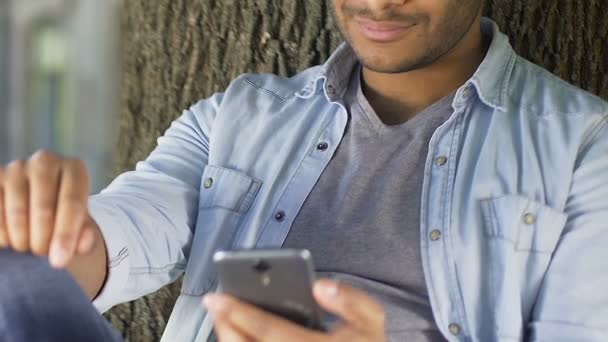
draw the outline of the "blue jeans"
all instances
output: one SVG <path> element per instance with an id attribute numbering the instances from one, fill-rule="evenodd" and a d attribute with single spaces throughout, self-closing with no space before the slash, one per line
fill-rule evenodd
<path id="1" fill-rule="evenodd" d="M 0 341 L 7 342 L 46 341 L 50 342 L 61 341 L 113 342 L 122 341 L 121 337 L 97 311 L 80 287 L 66 271 L 58 271 L 51 268 L 48 263 L 47 259 L 3 249 L 0 253 Z"/>

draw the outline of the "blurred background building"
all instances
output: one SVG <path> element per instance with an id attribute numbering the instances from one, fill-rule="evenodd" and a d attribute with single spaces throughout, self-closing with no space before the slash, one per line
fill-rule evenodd
<path id="1" fill-rule="evenodd" d="M 92 189 L 98 191 L 109 182 L 116 134 L 119 92 L 119 0 L 0 0 L 0 163 L 4 164 L 14 158 L 24 158 L 40 148 L 53 150 L 63 155 L 81 158 L 86 162 L 91 173 Z"/>

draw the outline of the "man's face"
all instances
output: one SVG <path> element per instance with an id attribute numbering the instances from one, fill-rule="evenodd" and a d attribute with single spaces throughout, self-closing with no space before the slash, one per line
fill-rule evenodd
<path id="1" fill-rule="evenodd" d="M 479 15 L 484 0 L 328 0 L 335 20 L 344 38 L 354 50 L 363 65 L 373 71 L 385 73 L 397 73 L 406 72 L 421 68 L 433 63 L 443 56 L 461 41 Z"/>

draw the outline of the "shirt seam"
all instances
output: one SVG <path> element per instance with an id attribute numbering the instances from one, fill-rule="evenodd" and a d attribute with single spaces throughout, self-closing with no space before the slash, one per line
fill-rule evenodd
<path id="1" fill-rule="evenodd" d="M 604 334 L 606 330 L 601 328 L 587 325 L 565 321 L 551 320 L 539 320 L 535 321 L 531 321 L 529 324 L 533 325 L 534 324 L 549 324 L 567 326 L 588 329 L 595 331 L 604 332 Z"/>
<path id="2" fill-rule="evenodd" d="M 267 93 L 279 99 L 284 102 L 288 99 L 270 90 L 260 86 L 256 84 L 245 76 L 242 76 L 242 79 L 256 89 Z"/>
<path id="3" fill-rule="evenodd" d="M 606 127 L 608 127 L 608 114 L 604 114 L 603 118 L 602 119 L 594 128 L 584 141 L 585 142 L 581 145 L 582 147 L 579 156 L 583 154 L 590 148 L 592 144 L 596 139 L 598 137 L 604 132 L 606 131 Z"/>
<path id="4" fill-rule="evenodd" d="M 171 264 L 161 267 L 132 267 L 130 273 L 131 275 L 150 274 L 154 274 L 163 273 L 170 270 L 175 269 L 180 269 L 184 270 L 186 268 L 186 264 L 182 263 L 173 263 L 175 264 Z"/>
<path id="5" fill-rule="evenodd" d="M 110 259 L 109 262 L 108 268 L 115 268 L 119 266 L 129 255 L 127 247 L 124 247 L 120 250 L 118 255 Z"/>

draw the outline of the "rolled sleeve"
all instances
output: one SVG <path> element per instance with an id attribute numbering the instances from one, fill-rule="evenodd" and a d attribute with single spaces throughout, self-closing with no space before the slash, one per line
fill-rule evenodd
<path id="1" fill-rule="evenodd" d="M 106 247 L 108 255 L 108 271 L 106 280 L 102 289 L 92 303 L 101 314 L 122 301 L 121 293 L 123 293 L 127 283 L 130 271 L 130 262 L 129 251 L 124 234 L 119 230 L 120 225 L 104 207 L 92 198 L 89 203 L 89 209 L 91 215 L 100 228 Z"/>
<path id="2" fill-rule="evenodd" d="M 183 274 L 191 246 L 191 242 L 197 219 L 200 181 L 208 160 L 209 148 L 208 133 L 222 94 L 217 94 L 210 99 L 201 101 L 173 122 L 163 136 L 158 139 L 158 145 L 145 160 L 137 163 L 135 170 L 123 173 L 99 194 L 89 197 L 89 212 L 100 228 L 108 253 L 108 267 L 107 278 L 101 291 L 92 304 L 102 313 L 117 304 L 133 300 L 154 292 L 177 279 Z"/>

